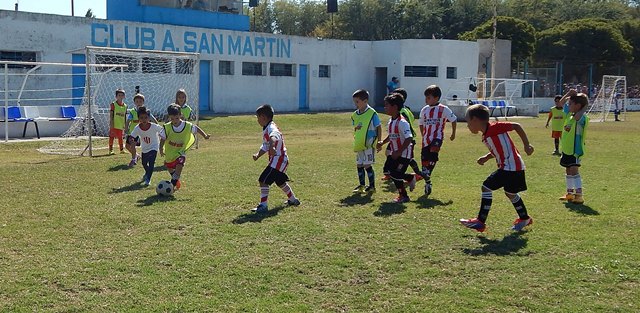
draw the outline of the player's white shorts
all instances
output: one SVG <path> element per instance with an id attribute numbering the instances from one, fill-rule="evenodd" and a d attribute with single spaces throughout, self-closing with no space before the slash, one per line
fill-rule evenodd
<path id="1" fill-rule="evenodd" d="M 362 165 L 371 165 L 375 163 L 375 152 L 374 148 L 369 148 L 363 151 L 360 151 L 356 153 L 357 155 L 356 159 L 357 165 L 361 166 Z"/>

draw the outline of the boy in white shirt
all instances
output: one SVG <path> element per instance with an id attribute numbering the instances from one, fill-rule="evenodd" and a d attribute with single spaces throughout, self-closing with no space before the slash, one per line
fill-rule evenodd
<path id="1" fill-rule="evenodd" d="M 139 123 L 133 130 L 130 135 L 132 138 L 136 138 L 140 143 L 142 155 L 142 163 L 145 173 L 142 179 L 145 186 L 150 185 L 151 177 L 153 173 L 155 162 L 159 148 L 159 144 L 160 140 L 159 135 L 162 131 L 163 127 L 154 123 L 150 123 L 150 112 L 143 106 L 137 107 L 137 112 Z"/>

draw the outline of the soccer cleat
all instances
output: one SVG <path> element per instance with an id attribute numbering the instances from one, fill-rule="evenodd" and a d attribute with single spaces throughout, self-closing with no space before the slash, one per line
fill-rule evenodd
<path id="1" fill-rule="evenodd" d="M 381 178 L 381 180 L 386 181 L 391 179 L 390 175 L 386 174 Z"/>
<path id="2" fill-rule="evenodd" d="M 144 182 L 143 183 L 144 186 L 149 186 L 150 184 L 150 180 L 149 180 L 145 178 Z"/>
<path id="3" fill-rule="evenodd" d="M 584 203 L 584 199 L 582 195 L 580 194 L 576 194 L 572 200 L 569 202 L 576 204 L 582 204 Z"/>
<path id="4" fill-rule="evenodd" d="M 559 200 L 564 201 L 572 202 L 574 198 L 574 195 L 569 193 L 567 193 L 567 194 L 559 198 Z"/>
<path id="5" fill-rule="evenodd" d="M 561 155 L 559 151 L 558 150 L 554 150 L 552 154 L 553 155 L 557 155 L 557 156 Z"/>
<path id="6" fill-rule="evenodd" d="M 364 191 L 366 193 L 374 193 L 376 192 L 376 188 L 373 186 L 367 186 Z"/>
<path id="7" fill-rule="evenodd" d="M 115 152 L 113 150 L 109 150 L 109 155 L 115 155 Z"/>
<path id="8" fill-rule="evenodd" d="M 177 180 L 174 186 L 175 191 L 179 190 L 181 188 L 181 184 L 180 180 Z"/>
<path id="9" fill-rule="evenodd" d="M 464 226 L 468 228 L 473 229 L 479 232 L 483 232 L 486 230 L 486 226 L 483 222 L 476 218 L 472 218 L 474 219 L 460 219 L 459 222 Z"/>
<path id="10" fill-rule="evenodd" d="M 409 190 L 410 191 L 412 192 L 415 188 L 416 186 L 416 177 L 417 176 L 413 175 L 412 179 L 408 182 Z"/>
<path id="11" fill-rule="evenodd" d="M 410 198 L 407 196 L 402 196 L 400 195 L 394 199 L 393 200 L 394 203 L 405 203 L 410 201 Z"/>
<path id="12" fill-rule="evenodd" d="M 266 204 L 262 203 L 261 203 L 254 208 L 250 210 L 253 212 L 258 213 L 266 213 L 268 210 L 268 208 Z"/>
<path id="13" fill-rule="evenodd" d="M 520 231 L 525 227 L 534 223 L 532 218 L 525 219 L 521 219 L 519 218 L 514 221 L 513 226 L 511 229 L 516 231 Z"/>
<path id="14" fill-rule="evenodd" d="M 294 198 L 294 200 L 286 200 L 285 203 L 286 205 L 291 206 L 298 206 L 302 203 L 298 200 L 300 199 Z"/>
<path id="15" fill-rule="evenodd" d="M 432 183 L 429 181 L 425 183 L 425 187 L 424 191 L 426 196 L 428 197 L 432 192 Z"/>
<path id="16" fill-rule="evenodd" d="M 128 165 L 128 167 L 132 168 L 133 167 L 137 164 L 135 157 L 133 160 L 132 158 Z"/>
<path id="17" fill-rule="evenodd" d="M 363 193 L 365 189 L 365 186 L 364 185 L 361 185 L 357 186 L 357 187 L 353 189 L 353 193 Z"/>

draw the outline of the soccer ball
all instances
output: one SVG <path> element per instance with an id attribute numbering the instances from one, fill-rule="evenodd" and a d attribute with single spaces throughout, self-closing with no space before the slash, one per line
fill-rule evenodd
<path id="1" fill-rule="evenodd" d="M 157 185 L 156 190 L 157 194 L 163 196 L 170 196 L 174 193 L 174 188 L 173 184 L 169 181 L 162 181 Z"/>

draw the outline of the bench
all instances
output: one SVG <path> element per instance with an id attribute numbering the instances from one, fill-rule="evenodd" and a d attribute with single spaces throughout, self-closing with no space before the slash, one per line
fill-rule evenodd
<path id="1" fill-rule="evenodd" d="M 70 106 L 60 106 L 60 116 L 54 117 L 44 117 L 40 116 L 39 109 L 36 107 L 24 107 L 26 117 L 36 120 L 41 120 L 55 122 L 62 121 L 60 122 L 80 120 L 85 120 L 84 118 L 76 116 L 78 115 L 74 106 L 68 105 Z M 93 135 L 97 134 L 97 128 L 96 124 L 95 119 L 92 119 L 93 129 Z M 84 133 L 85 127 L 84 123 L 82 123 L 82 129 L 81 133 Z"/>
<path id="2" fill-rule="evenodd" d="M 6 109 L 7 113 L 6 119 L 4 119 L 5 109 L 0 110 L 2 113 L 2 120 L 0 120 L 0 123 L 9 122 L 20 122 L 24 123 L 23 133 L 22 137 L 25 138 L 26 134 L 27 127 L 29 123 L 33 123 L 35 127 L 37 138 L 40 139 L 40 135 L 38 125 L 36 120 L 27 115 L 26 113 L 33 114 L 33 110 L 27 110 L 27 107 L 25 107 L 25 117 L 22 117 L 21 110 L 20 112 L 20 107 L 16 106 L 11 106 Z"/>
<path id="3" fill-rule="evenodd" d="M 481 104 L 487 107 L 490 111 L 490 116 L 493 116 L 494 112 L 496 109 L 500 110 L 500 116 L 504 116 L 505 118 L 508 116 L 511 109 L 515 109 L 515 115 L 518 115 L 517 107 L 513 105 L 509 105 L 506 100 L 472 100 L 471 102 L 474 104 Z M 506 108 L 506 112 L 504 111 Z"/>

